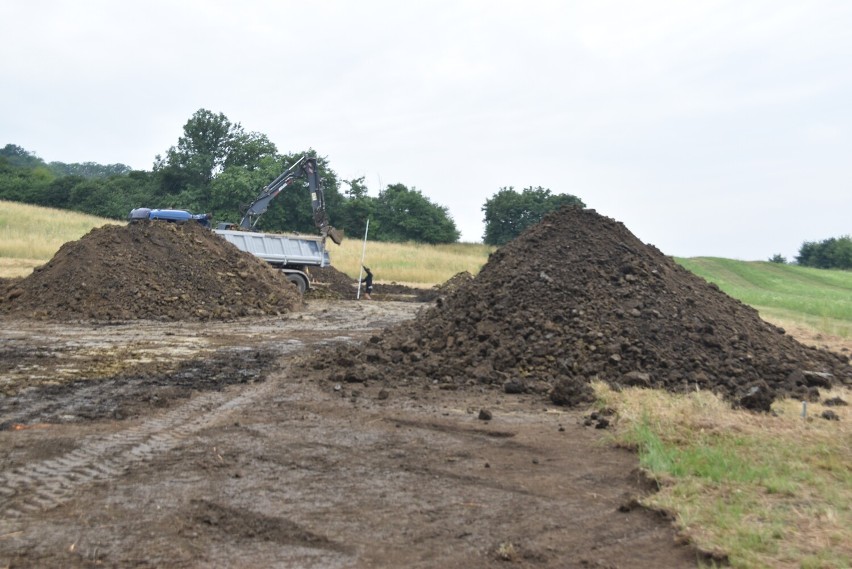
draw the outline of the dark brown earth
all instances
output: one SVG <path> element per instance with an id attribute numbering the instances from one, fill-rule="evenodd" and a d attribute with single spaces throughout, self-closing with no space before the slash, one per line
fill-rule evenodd
<path id="1" fill-rule="evenodd" d="M 668 518 L 635 507 L 636 498 L 649 491 L 632 452 L 607 446 L 600 431 L 583 425 L 587 411 L 558 408 L 531 394 L 506 395 L 489 390 L 443 391 L 425 385 L 339 384 L 298 364 L 304 352 L 326 353 L 333 342 L 360 342 L 415 315 L 422 305 L 410 302 L 352 302 L 313 300 L 300 312 L 230 321 L 96 323 L 3 319 L 1 328 L 0 429 L 0 567 L 439 567 L 627 568 L 696 567 L 697 552 L 679 542 Z"/>
<path id="2" fill-rule="evenodd" d="M 803 345 L 637 239 L 622 225 L 588 210 L 562 210 L 494 254 L 475 280 L 463 275 L 436 291 L 434 304 L 406 302 L 347 302 L 308 296 L 303 307 L 285 279 L 199 227 L 149 223 L 94 232 L 64 248 L 32 277 L 3 283 L 0 324 L 0 567 L 695 567 L 700 554 L 679 541 L 667 518 L 636 507 L 636 497 L 649 490 L 630 451 L 608 447 L 587 406 L 590 379 L 675 390 L 712 389 L 747 407 L 762 409 L 779 393 L 816 397 L 820 387 L 851 382 L 847 358 Z M 352 294 L 353 281 L 331 269 L 315 280 L 328 282 L 326 293 Z"/>
<path id="3" fill-rule="evenodd" d="M 310 268 L 310 274 L 312 279 L 311 288 L 307 293 L 306 298 L 324 298 L 342 300 L 354 300 L 357 298 L 358 288 L 357 280 L 353 279 L 344 273 L 330 266 L 321 268 Z"/>
<path id="4" fill-rule="evenodd" d="M 47 264 L 37 268 L 29 277 L 9 282 L 0 291 L 0 312 L 24 317 L 57 320 L 89 319 L 102 321 L 138 319 L 168 320 L 172 321 L 224 319 L 246 316 L 275 315 L 297 308 L 301 301 L 298 293 L 280 273 L 258 259 L 244 253 L 198 224 L 178 224 L 158 222 L 139 222 L 124 226 L 110 225 L 94 229 L 78 241 L 66 243 Z"/>
<path id="5" fill-rule="evenodd" d="M 676 392 L 698 389 L 713 391 L 748 409 L 766 410 L 779 394 L 817 400 L 820 388 L 852 384 L 852 369 L 846 356 L 802 345 L 779 328 L 760 319 L 757 312 L 682 268 L 654 247 L 643 244 L 620 223 L 589 210 L 568 207 L 554 214 L 493 254 L 479 275 L 412 321 L 386 333 L 372 337 L 368 346 L 345 346 L 332 358 L 323 358 L 312 364 L 342 382 L 427 383 L 442 389 L 488 386 L 517 391 L 550 393 L 555 403 L 586 403 L 589 381 L 598 378 L 616 387 L 626 385 L 658 388 Z"/>

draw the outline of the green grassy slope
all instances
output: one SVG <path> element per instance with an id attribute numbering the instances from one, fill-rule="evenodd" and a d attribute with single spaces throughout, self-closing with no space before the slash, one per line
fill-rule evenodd
<path id="1" fill-rule="evenodd" d="M 677 262 L 692 272 L 717 285 L 726 293 L 754 307 L 767 317 L 799 321 L 825 332 L 846 337 L 852 336 L 852 272 L 848 271 L 816 269 L 776 263 L 745 261 L 706 257 L 684 259 L 678 257 Z"/>

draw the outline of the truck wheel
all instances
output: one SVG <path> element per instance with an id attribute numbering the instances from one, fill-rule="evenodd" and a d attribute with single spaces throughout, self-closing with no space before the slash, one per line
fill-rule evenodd
<path id="1" fill-rule="evenodd" d="M 286 275 L 287 280 L 295 285 L 300 294 L 304 294 L 308 288 L 308 284 L 306 280 L 301 275 L 293 274 Z"/>

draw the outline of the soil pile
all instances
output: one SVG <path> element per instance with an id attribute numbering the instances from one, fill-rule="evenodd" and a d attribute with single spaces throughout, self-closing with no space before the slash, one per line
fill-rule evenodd
<path id="1" fill-rule="evenodd" d="M 436 285 L 429 289 L 425 290 L 420 290 L 417 294 L 418 301 L 425 302 L 430 302 L 444 296 L 451 294 L 460 287 L 466 284 L 473 279 L 473 275 L 467 271 L 463 271 L 458 273 L 443 283 Z"/>
<path id="2" fill-rule="evenodd" d="M 225 319 L 251 315 L 274 315 L 294 310 L 301 302 L 298 292 L 281 274 L 262 261 L 241 251 L 198 223 L 178 224 L 144 221 L 125 226 L 111 225 L 95 229 L 79 240 L 64 244 L 53 258 L 24 279 L 7 283 L 0 299 L 0 312 L 20 317 L 63 320 L 126 320 L 130 319 L 193 320 Z"/>
<path id="3" fill-rule="evenodd" d="M 341 300 L 357 300 L 358 286 L 358 280 L 350 277 L 333 267 L 315 268 L 311 267 L 310 272 L 312 279 L 312 289 L 306 294 L 306 298 L 329 298 Z M 437 297 L 439 293 L 395 283 L 375 284 L 374 291 L 371 295 L 373 300 L 390 300 L 428 302 Z"/>
<path id="4" fill-rule="evenodd" d="M 357 280 L 353 279 L 342 272 L 333 267 L 329 266 L 327 267 L 310 267 L 310 274 L 312 281 L 311 289 L 306 293 L 306 298 L 328 298 L 344 300 L 355 300 L 357 292 Z"/>
<path id="5" fill-rule="evenodd" d="M 679 391 L 701 389 L 714 391 L 747 408 L 767 410 L 775 396 L 783 394 L 806 398 L 819 397 L 818 388 L 837 383 L 852 384 L 852 370 L 846 357 L 804 346 L 758 317 L 758 313 L 678 265 L 654 247 L 644 244 L 618 222 L 586 209 L 566 208 L 547 216 L 543 221 L 493 254 L 476 278 L 464 284 L 410 322 L 371 339 L 366 346 L 341 348 L 337 356 L 315 364 L 318 369 L 334 365 L 332 377 L 338 381 L 426 381 L 446 389 L 480 384 L 499 386 L 509 392 L 534 391 L 548 392 L 555 403 L 571 405 L 588 399 L 587 383 L 595 377 L 615 386 L 636 385 Z"/>

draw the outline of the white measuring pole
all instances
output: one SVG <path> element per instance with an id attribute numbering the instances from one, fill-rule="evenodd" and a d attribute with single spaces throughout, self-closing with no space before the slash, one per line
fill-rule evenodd
<path id="1" fill-rule="evenodd" d="M 358 288 L 356 296 L 356 299 L 360 300 L 361 284 L 364 262 L 365 258 L 367 237 L 369 228 L 369 219 L 368 217 L 366 224 L 362 252 L 361 262 L 359 270 Z"/>

